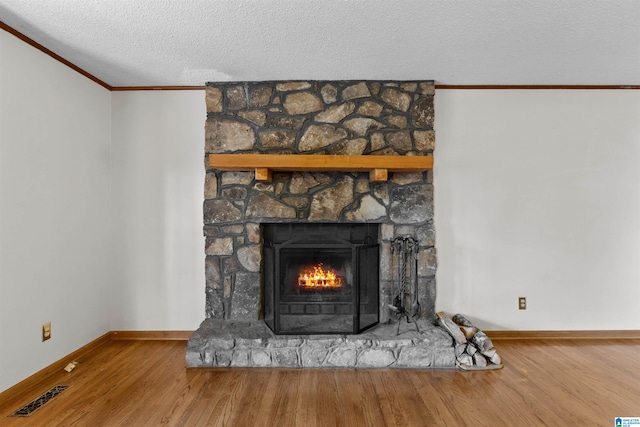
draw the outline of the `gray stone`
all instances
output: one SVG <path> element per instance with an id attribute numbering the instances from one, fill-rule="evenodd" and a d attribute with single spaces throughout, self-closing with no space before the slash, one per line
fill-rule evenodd
<path id="1" fill-rule="evenodd" d="M 355 349 L 341 347 L 331 351 L 327 359 L 326 364 L 330 366 L 341 367 L 352 367 L 356 365 L 356 358 L 357 354 Z"/>
<path id="2" fill-rule="evenodd" d="M 220 367 L 230 367 L 234 352 L 233 350 L 221 350 L 215 352 L 215 366 Z"/>
<path id="3" fill-rule="evenodd" d="M 230 275 L 239 271 L 240 271 L 240 266 L 236 258 L 234 257 L 225 257 L 227 258 L 223 258 L 223 263 L 222 261 L 223 269 L 223 274 L 228 275 Z M 230 285 L 230 276 L 229 278 L 229 287 Z"/>
<path id="4" fill-rule="evenodd" d="M 374 96 L 378 96 L 381 88 L 381 86 L 379 82 L 371 82 L 369 85 L 371 93 Z"/>
<path id="5" fill-rule="evenodd" d="M 389 124 L 391 126 L 399 129 L 403 129 L 407 127 L 407 119 L 405 116 L 397 115 L 392 115 L 384 117 Z"/>
<path id="6" fill-rule="evenodd" d="M 366 194 L 361 200 L 359 206 L 356 210 L 345 213 L 346 220 L 357 221 L 370 221 L 379 219 L 385 217 L 387 213 L 385 207 L 380 204 L 377 200 L 370 195 Z"/>
<path id="7" fill-rule="evenodd" d="M 257 320 L 259 315 L 260 307 L 260 275 L 257 273 L 242 273 L 238 272 L 236 276 L 230 319 L 247 320 Z"/>
<path id="8" fill-rule="evenodd" d="M 319 192 L 314 195 L 311 205 L 309 217 L 309 221 L 317 221 L 330 220 L 337 221 L 343 209 L 353 201 L 353 178 L 347 176 L 343 176 L 337 181 L 335 185 L 325 190 Z"/>
<path id="9" fill-rule="evenodd" d="M 317 96 L 309 92 L 299 92 L 287 95 L 283 104 L 284 107 L 289 114 L 296 115 L 306 114 L 319 111 L 323 109 L 323 103 Z"/>
<path id="10" fill-rule="evenodd" d="M 243 86 L 238 85 L 230 87 L 226 90 L 227 102 L 227 106 L 229 109 L 236 110 L 246 108 L 247 105 L 246 100 L 245 91 Z"/>
<path id="11" fill-rule="evenodd" d="M 365 136 L 370 129 L 378 130 L 384 128 L 384 124 L 381 123 L 371 118 L 354 118 L 348 120 L 343 123 L 344 127 L 352 131 L 355 135 L 360 136 Z"/>
<path id="12" fill-rule="evenodd" d="M 225 226 L 221 227 L 221 232 L 228 234 L 240 234 L 244 232 L 244 226 L 241 224 L 236 224 L 234 225 Z"/>
<path id="13" fill-rule="evenodd" d="M 293 148 L 295 145 L 296 137 L 297 133 L 292 130 L 268 130 L 259 132 L 259 138 L 261 143 L 263 147 L 268 148 Z"/>
<path id="14" fill-rule="evenodd" d="M 241 211 L 231 203 L 225 200 L 219 200 L 212 199 L 208 200 L 205 200 L 203 208 L 204 219 L 204 223 L 207 224 L 238 221 L 241 217 Z"/>
<path id="15" fill-rule="evenodd" d="M 453 347 L 438 347 L 434 349 L 434 361 L 432 366 L 436 368 L 451 368 L 456 366 L 456 358 L 454 352 Z"/>
<path id="16" fill-rule="evenodd" d="M 259 243 L 260 241 L 260 225 L 255 223 L 246 223 L 245 226 L 248 240 L 252 243 Z"/>
<path id="17" fill-rule="evenodd" d="M 342 99 L 346 101 L 357 98 L 370 97 L 371 95 L 370 91 L 365 82 L 361 82 L 347 87 L 342 91 Z"/>
<path id="18" fill-rule="evenodd" d="M 334 85 L 330 84 L 325 84 L 322 88 L 321 90 L 321 94 L 325 103 L 329 104 L 333 103 L 337 100 L 337 96 L 338 94 L 337 89 Z"/>
<path id="19" fill-rule="evenodd" d="M 204 350 L 202 353 L 188 348 L 186 355 L 186 365 L 188 368 L 193 367 L 210 367 L 211 365 L 205 362 L 206 355 Z"/>
<path id="20" fill-rule="evenodd" d="M 418 256 L 419 257 L 418 264 L 418 276 L 433 276 L 436 274 L 437 264 L 437 256 L 435 247 L 431 247 L 419 251 Z"/>
<path id="21" fill-rule="evenodd" d="M 317 336 L 306 340 L 305 344 L 307 347 L 320 348 L 328 348 L 339 345 L 343 343 L 343 338 L 339 337 L 334 337 L 324 338 Z"/>
<path id="22" fill-rule="evenodd" d="M 238 116 L 243 118 L 259 126 L 264 126 L 266 122 L 266 113 L 262 111 L 256 110 L 252 110 L 250 111 L 242 111 L 238 112 Z"/>
<path id="23" fill-rule="evenodd" d="M 212 172 L 208 172 L 205 176 L 204 193 L 204 199 L 212 199 L 217 197 L 217 178 L 216 174 Z"/>
<path id="24" fill-rule="evenodd" d="M 430 221 L 425 225 L 417 228 L 416 232 L 417 238 L 423 245 L 428 246 L 435 246 L 435 230 L 433 221 Z"/>
<path id="25" fill-rule="evenodd" d="M 387 143 L 391 145 L 395 149 L 401 151 L 408 151 L 412 149 L 412 144 L 411 137 L 409 131 L 398 131 L 394 132 L 387 133 L 386 138 Z"/>
<path id="26" fill-rule="evenodd" d="M 434 95 L 435 93 L 435 85 L 433 81 L 428 81 L 430 82 L 422 82 L 419 84 L 420 92 L 421 94 L 426 95 Z"/>
<path id="27" fill-rule="evenodd" d="M 405 185 L 413 183 L 422 182 L 423 180 L 423 176 L 422 172 L 404 173 L 399 173 L 397 172 L 392 175 L 391 181 L 399 185 Z"/>
<path id="28" fill-rule="evenodd" d="M 411 339 L 407 338 L 399 338 L 396 336 L 386 336 L 379 339 L 378 343 L 378 347 L 383 348 L 391 348 L 411 346 L 413 343 Z M 415 329 L 414 325 L 405 322 L 401 322 L 400 329 L 401 334 L 407 330 L 414 331 Z"/>
<path id="29" fill-rule="evenodd" d="M 386 206 L 388 206 L 390 202 L 389 189 L 388 185 L 384 185 L 376 184 L 373 189 L 373 195 L 379 200 Z"/>
<path id="30" fill-rule="evenodd" d="M 246 338 L 237 338 L 235 341 L 235 348 L 241 349 L 244 348 L 261 348 L 265 347 L 265 341 L 261 338 Z"/>
<path id="31" fill-rule="evenodd" d="M 398 357 L 397 366 L 404 367 L 411 367 L 424 368 L 432 366 L 434 357 L 433 350 L 427 347 L 405 347 L 401 349 Z"/>
<path id="32" fill-rule="evenodd" d="M 219 294 L 219 290 L 215 289 L 211 287 L 207 286 L 205 290 L 205 317 L 210 318 L 222 319 L 225 313 L 221 298 Z"/>
<path id="33" fill-rule="evenodd" d="M 276 90 L 281 92 L 301 90 L 307 89 L 311 88 L 311 84 L 309 82 L 299 81 L 297 82 L 288 82 L 278 83 L 276 86 Z"/>
<path id="34" fill-rule="evenodd" d="M 297 349 L 293 348 L 280 348 L 272 351 L 273 360 L 275 366 L 284 367 L 299 367 L 300 365 L 298 360 L 298 356 Z"/>
<path id="35" fill-rule="evenodd" d="M 220 274 L 219 257 L 207 256 L 205 259 L 205 276 L 207 281 L 211 281 L 215 283 L 219 282 L 221 278 Z"/>
<path id="36" fill-rule="evenodd" d="M 298 209 L 302 209 L 308 207 L 310 202 L 308 197 L 302 196 L 283 196 L 282 199 L 285 203 L 294 207 Z"/>
<path id="37" fill-rule="evenodd" d="M 235 346 L 235 340 L 232 338 L 215 338 L 207 340 L 208 346 L 216 350 L 224 350 L 233 349 Z"/>
<path id="38" fill-rule="evenodd" d="M 428 131 L 414 131 L 413 134 L 415 146 L 416 150 L 421 151 L 433 151 L 435 148 L 435 131 L 430 130 Z"/>
<path id="39" fill-rule="evenodd" d="M 345 140 L 332 145 L 328 149 L 328 154 L 337 155 L 362 155 L 367 147 L 368 140 L 364 138 L 356 138 L 358 139 Z"/>
<path id="40" fill-rule="evenodd" d="M 326 349 L 310 347 L 303 347 L 300 351 L 300 362 L 301 366 L 306 367 L 321 367 L 327 355 L 327 351 Z"/>
<path id="41" fill-rule="evenodd" d="M 232 187 L 230 188 L 226 188 L 221 191 L 222 198 L 229 200 L 244 200 L 247 196 L 247 189 L 240 187 Z"/>
<path id="42" fill-rule="evenodd" d="M 412 82 L 408 83 L 404 83 L 400 85 L 400 87 L 403 91 L 410 92 L 414 92 L 417 90 L 418 84 L 415 82 Z"/>
<path id="43" fill-rule="evenodd" d="M 289 184 L 289 192 L 293 194 L 304 194 L 308 192 L 310 188 L 320 185 L 320 183 L 313 174 L 306 172 L 298 173 L 300 172 L 294 172 L 292 176 L 291 180 Z"/>
<path id="44" fill-rule="evenodd" d="M 252 182 L 254 177 L 253 172 L 248 172 L 231 171 L 227 172 L 223 172 L 221 175 L 221 182 L 223 186 L 237 184 L 243 185 L 247 185 Z"/>
<path id="45" fill-rule="evenodd" d="M 343 129 L 330 125 L 311 125 L 306 130 L 300 140 L 299 149 L 301 152 L 315 150 L 324 147 L 341 140 L 348 136 L 347 132 Z"/>
<path id="46" fill-rule="evenodd" d="M 386 144 L 384 136 L 384 134 L 380 133 L 373 133 L 370 138 L 371 140 L 371 149 L 372 151 L 376 151 L 380 150 L 384 148 Z"/>
<path id="47" fill-rule="evenodd" d="M 251 353 L 252 366 L 259 367 L 266 367 L 271 365 L 271 356 L 269 352 L 265 350 L 253 350 Z"/>
<path id="48" fill-rule="evenodd" d="M 389 211 L 389 217 L 391 221 L 397 224 L 413 224 L 427 221 L 433 217 L 433 186 L 426 184 L 421 185 L 414 185 L 395 188 L 392 192 L 391 197 L 391 203 Z"/>
<path id="49" fill-rule="evenodd" d="M 277 116 L 269 115 L 269 126 L 273 128 L 282 128 L 294 130 L 301 130 L 304 124 L 307 119 L 304 117 L 295 117 L 281 116 Z"/>
<path id="50" fill-rule="evenodd" d="M 230 366 L 235 367 L 246 367 L 250 366 L 249 360 L 250 350 L 242 349 L 237 350 L 233 350 Z"/>
<path id="51" fill-rule="evenodd" d="M 347 336 L 345 339 L 345 345 L 356 349 L 360 349 L 371 348 L 373 344 L 371 340 L 366 338 L 362 338 L 359 336 Z"/>
<path id="52" fill-rule="evenodd" d="M 315 116 L 315 121 L 319 122 L 328 123 L 338 123 L 353 112 L 355 109 L 355 104 L 352 102 L 346 102 L 346 103 L 338 105 L 331 107 L 320 113 Z"/>
<path id="53" fill-rule="evenodd" d="M 411 124 L 417 127 L 422 128 L 432 129 L 434 122 L 434 114 L 433 97 L 425 97 L 418 100 L 413 106 L 411 110 Z"/>
<path id="54" fill-rule="evenodd" d="M 381 99 L 387 104 L 393 108 L 400 111 L 405 112 L 408 110 L 411 102 L 411 95 L 397 90 L 388 88 L 383 91 L 381 95 Z"/>
<path id="55" fill-rule="evenodd" d="M 233 243 L 233 238 L 228 237 L 224 238 L 207 238 L 206 242 L 205 253 L 207 255 L 219 255 L 217 256 L 226 255 L 232 255 L 234 250 Z"/>
<path id="56" fill-rule="evenodd" d="M 371 367 L 375 368 L 388 367 L 392 365 L 395 361 L 395 357 L 393 353 L 390 349 L 365 349 L 361 351 L 358 357 L 358 367 Z"/>
<path id="57" fill-rule="evenodd" d="M 265 194 L 257 194 L 250 197 L 246 212 L 246 218 L 270 218 L 287 219 L 296 218 L 296 213 L 295 209 L 280 202 Z"/>
<path id="58" fill-rule="evenodd" d="M 358 114 L 374 117 L 379 117 L 383 110 L 383 106 L 373 101 L 364 101 L 358 110 Z"/>
<path id="59" fill-rule="evenodd" d="M 264 107 L 269 105 L 272 92 L 272 87 L 268 86 L 261 86 L 252 88 L 250 98 L 250 107 Z"/>
<path id="60" fill-rule="evenodd" d="M 215 117 L 206 119 L 205 130 L 205 152 L 210 153 L 232 152 L 240 150 L 248 150 L 254 147 L 255 141 L 255 135 L 253 129 L 245 123 L 237 121 Z"/>
<path id="61" fill-rule="evenodd" d="M 363 178 L 359 178 L 358 180 L 357 178 L 355 189 L 356 193 L 368 193 L 370 190 L 370 184 L 368 179 Z"/>
<path id="62" fill-rule="evenodd" d="M 395 237 L 395 226 L 390 224 L 382 224 L 380 229 L 381 231 L 381 236 L 382 240 L 390 241 L 391 240 Z M 401 236 L 401 233 L 397 233 L 400 234 Z"/>
<path id="63" fill-rule="evenodd" d="M 205 89 L 206 93 L 205 98 L 207 112 L 216 113 L 223 111 L 223 96 L 222 92 L 219 88 L 207 85 Z"/>
<path id="64" fill-rule="evenodd" d="M 380 280 L 392 280 L 392 276 L 395 272 L 392 267 L 391 246 L 390 242 L 381 242 L 380 247 Z"/>
<path id="65" fill-rule="evenodd" d="M 305 341 L 301 338 L 296 338 L 282 335 L 275 338 L 269 341 L 268 346 L 270 348 L 279 348 L 296 347 L 300 347 Z"/>
<path id="66" fill-rule="evenodd" d="M 247 270 L 253 272 L 260 272 L 261 253 L 259 245 L 253 245 L 251 246 L 247 246 L 240 248 L 237 252 L 237 256 L 238 260 L 243 267 Z"/>

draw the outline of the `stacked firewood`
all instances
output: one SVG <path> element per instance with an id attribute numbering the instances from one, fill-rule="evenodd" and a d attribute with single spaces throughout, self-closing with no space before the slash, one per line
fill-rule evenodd
<path id="1" fill-rule="evenodd" d="M 502 361 L 491 340 L 487 335 L 476 327 L 468 320 L 459 313 L 450 318 L 443 312 L 438 312 L 436 315 L 438 323 L 453 337 L 455 347 L 456 363 L 458 367 L 469 370 L 476 369 L 497 369 L 502 367 Z"/>

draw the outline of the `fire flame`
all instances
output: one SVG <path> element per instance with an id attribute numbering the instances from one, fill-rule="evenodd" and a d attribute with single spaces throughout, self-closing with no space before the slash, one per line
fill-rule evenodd
<path id="1" fill-rule="evenodd" d="M 298 286 L 304 288 L 338 288 L 342 287 L 342 279 L 330 270 L 325 270 L 322 263 L 313 266 L 300 273 L 298 277 Z"/>

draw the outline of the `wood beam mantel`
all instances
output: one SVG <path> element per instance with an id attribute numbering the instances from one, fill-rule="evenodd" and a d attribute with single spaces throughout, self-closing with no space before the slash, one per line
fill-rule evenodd
<path id="1" fill-rule="evenodd" d="M 344 155 L 317 155 L 273 154 L 209 154 L 209 166 L 216 169 L 226 171 L 254 171 L 256 180 L 261 181 L 271 181 L 273 171 L 324 172 L 330 171 L 351 172 L 369 172 L 371 182 L 382 182 L 388 180 L 388 172 L 421 172 L 433 168 L 433 156 L 393 156 L 359 155 L 352 156 Z"/>

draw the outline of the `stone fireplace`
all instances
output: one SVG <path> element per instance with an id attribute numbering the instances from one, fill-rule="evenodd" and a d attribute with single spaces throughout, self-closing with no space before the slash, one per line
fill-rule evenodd
<path id="1" fill-rule="evenodd" d="M 204 222 L 206 266 L 206 320 L 190 340 L 187 358 L 188 366 L 415 366 L 399 360 L 401 354 L 427 352 L 429 361 L 419 366 L 447 365 L 452 361 L 449 351 L 438 357 L 433 349 L 420 348 L 426 342 L 450 346 L 450 338 L 430 326 L 434 317 L 436 256 L 433 217 L 432 169 L 401 173 L 372 171 L 302 168 L 229 170 L 222 166 L 211 167 L 211 154 L 309 155 L 308 165 L 327 156 L 379 156 L 410 157 L 432 155 L 435 143 L 432 81 L 292 81 L 280 82 L 208 83 L 206 87 L 207 115 L 205 149 L 207 169 L 205 181 Z M 399 336 L 381 337 L 380 329 L 396 319 L 389 307 L 393 302 L 396 283 L 391 244 L 397 237 L 412 236 L 418 243 L 416 270 L 419 307 L 418 316 L 425 332 L 412 337 L 401 346 L 392 351 Z M 301 279 L 303 264 L 332 266 L 343 286 L 325 290 L 331 281 Z M 322 361 L 309 362 L 303 355 L 305 346 L 317 347 L 324 338 Z M 365 362 L 372 358 L 355 351 L 358 345 L 383 359 L 380 365 Z M 372 333 L 377 344 L 363 344 Z M 338 334 L 326 342 L 326 334 Z M 347 337 L 356 336 L 357 346 Z M 368 333 L 356 334 L 372 327 Z"/>

